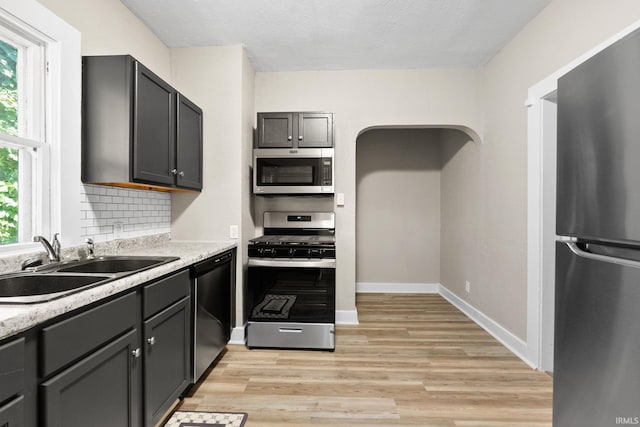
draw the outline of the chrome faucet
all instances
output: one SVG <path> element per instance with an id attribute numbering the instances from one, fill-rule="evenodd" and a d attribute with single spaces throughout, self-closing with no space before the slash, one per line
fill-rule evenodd
<path id="1" fill-rule="evenodd" d="M 50 262 L 60 262 L 60 257 L 61 245 L 59 239 L 58 240 L 59 233 L 55 233 L 53 237 L 53 245 L 49 243 L 45 237 L 41 236 L 34 236 L 32 241 L 42 243 L 47 253 Z"/>
<path id="2" fill-rule="evenodd" d="M 93 258 L 95 257 L 94 252 L 94 242 L 92 238 L 88 238 L 84 241 L 87 245 L 87 258 Z"/>

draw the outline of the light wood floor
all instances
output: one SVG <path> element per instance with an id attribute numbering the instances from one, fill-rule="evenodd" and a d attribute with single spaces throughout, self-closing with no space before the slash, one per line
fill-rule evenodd
<path id="1" fill-rule="evenodd" d="M 329 426 L 467 426 L 496 427 L 551 426 L 552 380 L 547 374 L 534 371 L 441 297 L 435 295 L 358 294 L 357 302 L 360 326 L 337 326 L 336 352 L 279 350 L 248 350 L 242 346 L 232 345 L 205 379 L 183 402 L 180 409 L 248 412 L 247 427 L 324 425 Z"/>

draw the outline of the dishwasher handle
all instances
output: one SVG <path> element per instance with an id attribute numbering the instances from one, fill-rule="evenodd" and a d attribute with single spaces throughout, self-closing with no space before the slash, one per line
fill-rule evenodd
<path id="1" fill-rule="evenodd" d="M 232 251 L 228 251 L 221 254 L 195 264 L 193 267 L 193 271 L 195 276 L 200 276 L 207 273 L 212 270 L 224 264 L 231 262 L 233 258 L 233 254 Z"/>

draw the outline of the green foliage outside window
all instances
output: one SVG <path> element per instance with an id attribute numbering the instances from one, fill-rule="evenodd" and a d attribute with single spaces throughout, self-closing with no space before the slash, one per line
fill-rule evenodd
<path id="1" fill-rule="evenodd" d="M 0 147 L 0 244 L 16 243 L 18 240 L 18 149 Z M 17 136 L 17 102 L 18 98 L 17 87 L 17 58 L 18 52 L 16 48 L 0 40 L 0 133 Z"/>

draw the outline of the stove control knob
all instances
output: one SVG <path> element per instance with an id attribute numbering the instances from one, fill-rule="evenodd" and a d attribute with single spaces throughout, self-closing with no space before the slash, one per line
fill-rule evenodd
<path id="1" fill-rule="evenodd" d="M 296 249 L 292 248 L 290 248 L 288 252 L 290 257 L 294 257 L 296 252 Z"/>

